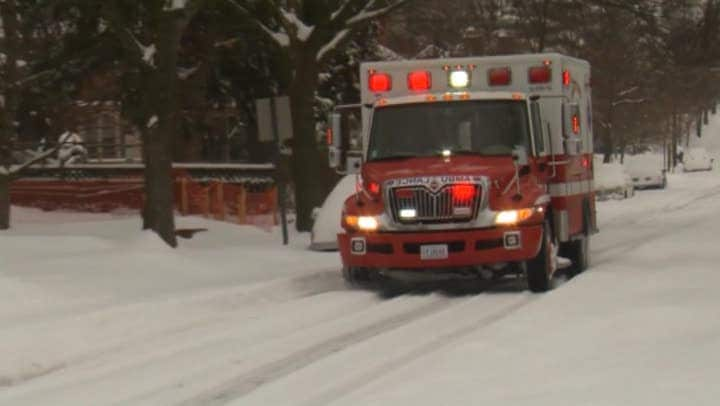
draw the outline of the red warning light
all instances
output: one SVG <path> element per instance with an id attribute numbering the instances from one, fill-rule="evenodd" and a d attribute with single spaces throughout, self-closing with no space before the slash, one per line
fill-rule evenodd
<path id="1" fill-rule="evenodd" d="M 551 77 L 552 69 L 547 65 L 532 67 L 529 70 L 529 82 L 533 84 L 542 83 L 548 83 L 551 81 Z"/>
<path id="2" fill-rule="evenodd" d="M 432 86 L 432 79 L 430 71 L 415 71 L 408 74 L 407 80 L 408 84 L 408 89 L 412 91 L 424 91 L 429 90 Z"/>
<path id="3" fill-rule="evenodd" d="M 469 184 L 458 184 L 451 186 L 451 192 L 454 204 L 465 205 L 469 205 L 475 197 L 476 193 L 476 189 L 475 185 Z"/>
<path id="4" fill-rule="evenodd" d="M 378 196 L 380 194 L 380 190 L 381 188 L 379 183 L 375 182 L 368 182 L 367 187 L 368 192 L 370 192 L 370 194 L 374 196 Z"/>
<path id="5" fill-rule="evenodd" d="M 564 70 L 563 73 L 563 85 L 567 87 L 568 86 L 570 85 L 571 79 L 571 75 L 569 71 L 570 70 Z"/>
<path id="6" fill-rule="evenodd" d="M 589 169 L 590 167 L 591 159 L 586 156 L 585 155 L 582 159 L 582 165 L 585 169 Z"/>
<path id="7" fill-rule="evenodd" d="M 491 86 L 508 86 L 511 82 L 511 70 L 507 66 L 502 68 L 497 68 L 489 69 L 488 74 L 488 81 Z"/>
<path id="8" fill-rule="evenodd" d="M 385 73 L 371 73 L 369 77 L 368 86 L 370 91 L 377 93 L 382 92 L 389 92 L 392 88 L 392 78 L 389 74 Z"/>
<path id="9" fill-rule="evenodd" d="M 577 135 L 580 131 L 580 121 L 578 115 L 573 115 L 572 120 L 572 129 L 573 133 Z"/>

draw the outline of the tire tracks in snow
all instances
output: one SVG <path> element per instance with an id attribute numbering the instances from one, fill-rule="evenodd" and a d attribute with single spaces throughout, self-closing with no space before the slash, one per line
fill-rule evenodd
<path id="1" fill-rule="evenodd" d="M 227 380 L 213 389 L 180 403 L 180 405 L 221 405 L 244 396 L 262 386 L 287 376 L 311 364 L 371 338 L 402 327 L 415 321 L 432 315 L 453 306 L 457 306 L 460 302 L 446 297 L 442 297 L 387 318 L 382 318 L 372 323 L 323 340 L 308 347 L 292 352 L 277 360 L 260 366 Z"/>
<path id="2" fill-rule="evenodd" d="M 638 236 L 628 239 L 623 239 L 619 242 L 613 243 L 598 250 L 592 251 L 593 256 L 601 255 L 601 261 L 593 261 L 591 265 L 593 267 L 611 262 L 616 257 L 629 253 L 642 246 L 660 239 L 667 237 L 667 234 L 661 232 L 657 229 L 652 229 L 638 234 Z M 676 212 L 687 209 L 697 203 L 720 196 L 720 187 L 715 187 L 709 191 L 696 195 L 689 199 L 679 202 L 675 202 L 652 211 L 646 216 L 634 219 L 629 223 L 636 226 L 648 224 L 660 217 Z M 707 220 L 704 217 L 699 215 L 697 220 L 680 225 L 675 224 L 666 226 L 674 231 L 683 230 L 696 227 Z M 616 219 L 603 227 L 610 227 L 619 225 L 620 222 L 629 220 L 624 218 Z"/>
<path id="3" fill-rule="evenodd" d="M 58 359 L 33 359 L 29 354 L 26 358 L 28 365 L 25 371 L 5 370 L 0 367 L 0 387 L 18 386 L 58 372 L 71 370 L 95 363 L 105 358 L 155 345 L 159 346 L 170 339 L 192 334 L 198 330 L 210 330 L 230 319 L 239 318 L 232 313 L 239 309 L 243 310 L 273 306 L 281 306 L 288 303 L 345 289 L 338 270 L 323 270 L 309 274 L 274 280 L 254 286 L 217 289 L 190 295 L 172 295 L 166 298 L 116 305 L 106 304 L 104 308 L 95 308 L 62 317 L 52 314 L 39 319 L 31 318 L 29 322 L 4 325 L 0 328 L 0 337 L 9 342 L 26 342 L 20 337 L 25 336 L 45 337 L 48 346 L 58 341 L 76 338 L 87 341 L 88 325 L 107 325 L 106 320 L 124 320 L 122 324 L 114 323 L 106 328 L 98 328 L 92 341 L 96 343 L 92 347 L 73 350 Z M 148 308 L 157 318 L 164 314 L 172 317 L 168 323 L 159 326 L 149 325 L 139 329 L 134 318 L 127 318 L 128 314 L 146 314 Z M 210 318 L 207 312 L 193 313 L 196 308 L 217 309 Z M 71 331 L 55 336 L 51 332 L 57 329 Z M 191 308 L 192 312 L 183 312 L 178 315 L 182 308 Z M 22 348 L 8 349 L 8 351 L 22 351 Z"/>
<path id="4" fill-rule="evenodd" d="M 355 391 L 392 373 L 404 367 L 411 362 L 442 350 L 472 334 L 491 327 L 496 323 L 512 315 L 519 310 L 535 301 L 540 296 L 526 296 L 516 302 L 506 306 L 490 314 L 483 315 L 470 323 L 465 323 L 459 327 L 443 333 L 430 341 L 402 354 L 365 371 L 352 379 L 329 389 L 314 397 L 309 401 L 302 403 L 302 406 L 314 406 L 328 404 L 341 399 Z"/>

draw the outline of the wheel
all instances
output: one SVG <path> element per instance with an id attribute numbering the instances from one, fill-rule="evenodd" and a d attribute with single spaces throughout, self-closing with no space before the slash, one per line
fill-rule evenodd
<path id="1" fill-rule="evenodd" d="M 548 221 L 543 224 L 543 233 L 541 246 L 539 252 L 536 257 L 527 262 L 527 280 L 529 290 L 536 293 L 547 292 L 551 287 L 551 280 L 556 268 L 557 250 L 557 245 L 553 236 L 552 230 Z"/>
<path id="2" fill-rule="evenodd" d="M 568 242 L 561 245 L 560 253 L 562 257 L 567 258 L 572 261 L 572 265 L 566 270 L 566 274 L 571 278 L 585 271 L 590 265 L 590 236 L 583 236 L 582 238 L 577 240 Z"/>
<path id="3" fill-rule="evenodd" d="M 364 288 L 368 286 L 372 280 L 372 273 L 369 269 L 365 268 L 349 267 L 343 267 L 342 272 L 343 278 L 347 287 L 350 288 Z"/>

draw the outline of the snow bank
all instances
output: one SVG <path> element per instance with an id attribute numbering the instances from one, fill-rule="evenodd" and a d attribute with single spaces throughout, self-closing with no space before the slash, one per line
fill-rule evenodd
<path id="1" fill-rule="evenodd" d="M 628 174 L 625 170 L 622 164 L 613 162 L 609 163 L 603 163 L 601 155 L 594 158 L 594 178 L 595 190 L 599 199 L 611 197 L 616 198 L 625 198 L 632 196 L 632 182 Z"/>
<path id="2" fill-rule="evenodd" d="M 348 175 L 343 177 L 326 199 L 322 206 L 317 212 L 317 216 L 313 226 L 311 240 L 311 249 L 320 250 L 332 250 L 337 249 L 337 235 L 343 232 L 341 225 L 341 216 L 343 204 L 348 197 L 355 193 L 357 180 L 355 175 Z"/>
<path id="3" fill-rule="evenodd" d="M 292 234 L 290 247 L 281 247 L 278 231 L 269 232 L 196 218 L 179 218 L 180 228 L 208 229 L 183 242 L 180 250 L 169 250 L 150 233 L 141 233 L 137 216 L 72 215 L 15 209 L 15 230 L 0 233 L 0 294 L 6 305 L 0 307 L 0 405 L 142 404 L 335 405 L 473 405 L 477 404 L 546 405 L 715 405 L 720 391 L 715 381 L 720 371 L 720 307 L 717 238 L 720 180 L 715 173 L 670 174 L 671 186 L 665 191 L 650 191 L 628 201 L 599 202 L 597 210 L 601 233 L 593 237 L 591 270 L 543 295 L 528 294 L 520 282 L 511 282 L 477 294 L 412 293 L 390 297 L 342 287 L 338 255 L 306 251 L 309 236 Z"/>

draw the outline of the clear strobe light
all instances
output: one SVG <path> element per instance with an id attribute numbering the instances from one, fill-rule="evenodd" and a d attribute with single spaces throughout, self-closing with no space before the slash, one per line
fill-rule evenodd
<path id="1" fill-rule="evenodd" d="M 449 79 L 450 86 L 457 89 L 466 88 L 470 85 L 470 76 L 468 72 L 464 70 L 456 70 L 450 72 Z"/>

